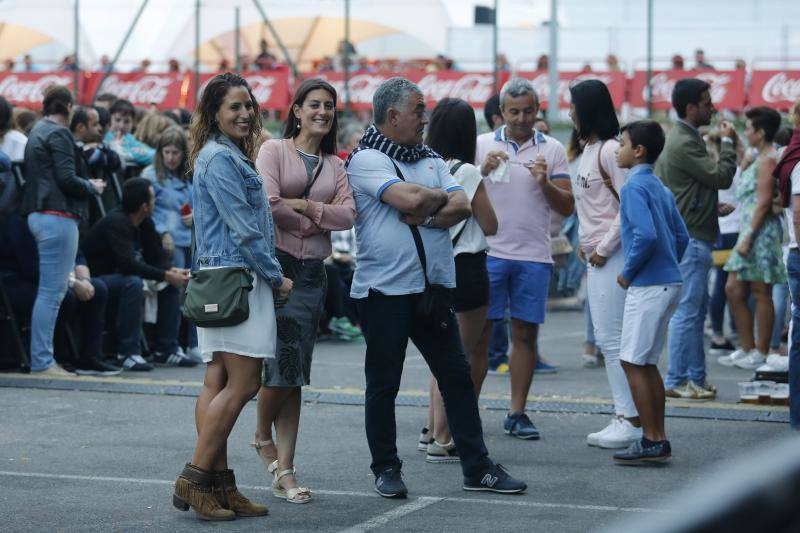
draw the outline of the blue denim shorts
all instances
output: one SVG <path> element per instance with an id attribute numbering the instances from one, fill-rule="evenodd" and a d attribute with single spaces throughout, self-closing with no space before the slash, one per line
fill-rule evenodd
<path id="1" fill-rule="evenodd" d="M 544 322 L 550 276 L 552 269 L 552 264 L 498 258 L 489 256 L 487 262 L 490 284 L 490 299 L 488 315 L 488 320 L 500 320 L 504 318 L 506 309 L 510 307 L 510 317 L 530 323 L 539 324 Z"/>

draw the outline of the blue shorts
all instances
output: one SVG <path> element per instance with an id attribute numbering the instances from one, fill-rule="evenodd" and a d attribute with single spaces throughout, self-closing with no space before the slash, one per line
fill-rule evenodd
<path id="1" fill-rule="evenodd" d="M 488 314 L 488 320 L 502 320 L 505 316 L 506 309 L 510 308 L 510 317 L 538 325 L 544 322 L 550 276 L 552 269 L 552 264 L 525 261 L 504 259 L 490 256 L 486 259 L 490 282 L 490 300 Z"/>

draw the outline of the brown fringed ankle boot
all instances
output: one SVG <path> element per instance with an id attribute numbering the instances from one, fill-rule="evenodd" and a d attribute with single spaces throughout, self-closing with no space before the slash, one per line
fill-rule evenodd
<path id="1" fill-rule="evenodd" d="M 247 517 L 264 516 L 268 514 L 268 508 L 263 505 L 253 503 L 240 492 L 237 488 L 233 469 L 214 472 L 214 485 L 213 492 L 217 501 L 223 508 L 231 510 L 239 517 Z"/>
<path id="2" fill-rule="evenodd" d="M 222 507 L 213 493 L 214 477 L 213 473 L 187 463 L 184 469 L 176 480 L 173 498 L 173 504 L 177 509 L 185 511 L 192 507 L 201 519 L 212 521 L 228 521 L 236 519 L 236 514 L 231 510 Z"/>

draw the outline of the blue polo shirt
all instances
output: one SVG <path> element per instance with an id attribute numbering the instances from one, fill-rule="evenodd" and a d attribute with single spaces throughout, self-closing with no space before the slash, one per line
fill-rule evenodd
<path id="1" fill-rule="evenodd" d="M 351 159 L 347 169 L 348 179 L 353 190 L 357 213 L 355 224 L 358 254 L 351 290 L 351 296 L 358 299 L 367 297 L 371 288 L 385 295 L 404 295 L 424 292 L 425 284 L 421 266 L 409 226 L 399 220 L 399 211 L 380 199 L 387 188 L 400 181 L 389 157 L 378 150 L 366 149 L 358 152 Z M 428 280 L 433 284 L 440 284 L 451 288 L 455 287 L 455 271 L 450 237 L 448 229 L 428 228 L 419 226 L 419 230 L 425 250 Z M 451 175 L 445 162 L 439 158 L 427 158 L 411 163 L 395 162 L 407 182 L 431 188 L 439 188 L 449 192 L 463 189 Z"/>

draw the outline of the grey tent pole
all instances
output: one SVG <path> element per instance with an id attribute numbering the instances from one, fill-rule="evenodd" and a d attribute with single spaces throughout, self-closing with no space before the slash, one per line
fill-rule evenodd
<path id="1" fill-rule="evenodd" d="M 344 110 L 349 112 L 351 103 L 350 98 L 349 76 L 350 72 L 350 0 L 344 0 L 345 12 L 345 32 L 343 52 L 344 89 Z"/>
<path id="2" fill-rule="evenodd" d="M 652 103 L 652 71 L 653 49 L 653 0 L 648 0 L 647 7 L 647 67 L 646 84 L 647 106 L 647 113 L 648 119 L 652 117 L 653 108 Z"/>
<path id="3" fill-rule="evenodd" d="M 235 70 L 238 75 L 241 71 L 240 50 L 240 7 L 236 5 L 235 10 L 235 43 L 234 47 L 235 59 Z"/>
<path id="4" fill-rule="evenodd" d="M 92 102 L 93 104 L 101 87 L 110 74 L 114 71 L 116 64 L 128 41 L 143 11 L 150 0 L 143 0 L 141 5 L 134 18 L 129 28 L 115 54 L 108 69 L 104 73 L 103 77 L 100 84 L 98 84 L 92 97 Z"/>
<path id="5" fill-rule="evenodd" d="M 302 81 L 303 77 L 293 60 L 291 58 L 288 51 L 279 35 L 270 21 L 267 16 L 266 13 L 258 0 L 253 0 L 254 4 L 260 13 L 265 24 L 268 28 L 272 36 L 275 40 L 282 52 L 286 61 L 289 65 L 295 77 Z"/>
<path id="6" fill-rule="evenodd" d="M 76 105 L 79 101 L 80 93 L 79 85 L 80 86 L 79 54 L 79 0 L 75 0 L 74 11 L 74 54 L 73 77 L 73 92 Z"/>
<path id="7" fill-rule="evenodd" d="M 548 120 L 552 126 L 557 122 L 559 114 L 558 74 L 558 62 L 557 58 L 558 52 L 558 27 L 557 8 L 558 0 L 551 0 L 551 17 L 549 26 L 550 34 L 550 43 L 548 67 L 549 87 L 549 91 L 547 115 Z"/>
<path id="8" fill-rule="evenodd" d="M 198 100 L 198 96 L 200 88 L 200 75 L 199 71 L 200 65 L 200 19 L 201 5 L 200 0 L 195 0 L 195 44 L 194 67 L 194 102 L 196 107 Z"/>

